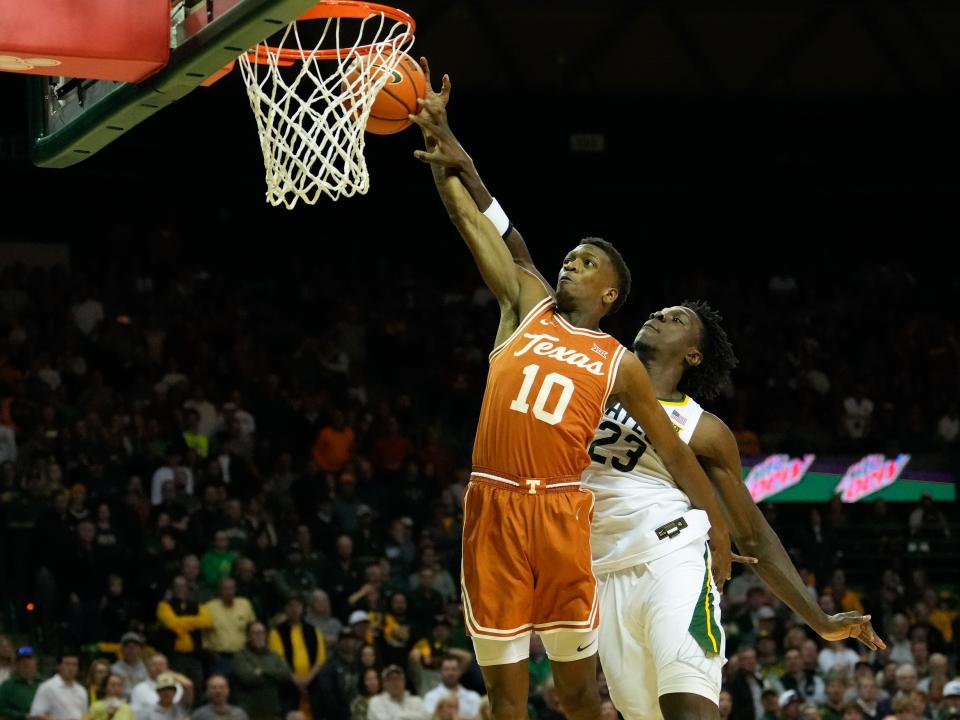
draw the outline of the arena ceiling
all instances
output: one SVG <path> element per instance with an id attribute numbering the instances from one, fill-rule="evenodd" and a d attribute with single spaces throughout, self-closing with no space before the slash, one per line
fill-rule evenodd
<path id="1" fill-rule="evenodd" d="M 449 69 L 460 86 L 509 91 L 548 92 L 643 92 L 732 95 L 927 94 L 951 93 L 960 88 L 960 3 L 950 0 L 621 0 L 547 1 L 421 0 L 400 4 L 418 19 L 418 51 L 429 53 L 438 69 Z"/>

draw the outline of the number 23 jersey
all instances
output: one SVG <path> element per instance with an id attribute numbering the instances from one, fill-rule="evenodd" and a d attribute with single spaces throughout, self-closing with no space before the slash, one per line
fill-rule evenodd
<path id="1" fill-rule="evenodd" d="M 567 480 L 570 485 L 579 485 L 581 473 L 589 463 L 587 451 L 614 383 L 624 347 L 608 334 L 572 326 L 558 312 L 552 298 L 547 297 L 530 310 L 515 332 L 491 353 L 487 382 L 477 430 L 473 454 L 474 475 L 523 485 L 529 478 L 542 480 L 541 490 L 550 485 L 550 480 Z"/>
<path id="2" fill-rule="evenodd" d="M 612 572 L 654 560 L 693 541 L 701 540 L 711 527 L 706 512 L 692 508 L 688 496 L 679 488 L 642 429 L 622 405 L 616 403 L 607 410 L 596 431 L 595 437 L 589 448 L 591 463 L 583 474 L 583 487 L 593 493 L 595 500 L 591 537 L 594 571 L 598 574 Z M 680 402 L 659 401 L 681 439 L 688 444 L 704 412 L 701 406 L 686 395 Z M 675 530 L 658 534 L 656 530 L 682 517 L 687 525 L 675 536 Z"/>

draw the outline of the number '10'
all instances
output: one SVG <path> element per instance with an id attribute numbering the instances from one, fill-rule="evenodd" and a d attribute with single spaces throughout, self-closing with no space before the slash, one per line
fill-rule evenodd
<path id="1" fill-rule="evenodd" d="M 551 372 L 544 377 L 533 405 L 533 413 L 536 418 L 551 425 L 555 425 L 561 422 L 574 392 L 574 382 L 569 378 L 556 372 Z M 522 413 L 528 413 L 530 409 L 527 400 L 540 369 L 538 364 L 530 364 L 523 368 L 524 379 L 517 397 L 510 403 L 510 409 Z M 548 411 L 544 408 L 555 385 L 559 385 L 562 389 L 559 397 L 552 411 Z"/>

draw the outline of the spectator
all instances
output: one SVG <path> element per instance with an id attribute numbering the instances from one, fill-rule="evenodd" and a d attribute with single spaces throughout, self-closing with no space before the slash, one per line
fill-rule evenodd
<path id="1" fill-rule="evenodd" d="M 719 714 L 720 720 L 730 720 L 732 711 L 733 702 L 731 693 L 728 690 L 724 689 L 720 691 L 719 700 Z"/>
<path id="2" fill-rule="evenodd" d="M 0 717 L 10 720 L 27 720 L 35 696 L 40 685 L 37 675 L 37 663 L 32 647 L 27 646 L 17 649 L 13 671 L 9 678 L 0 685 Z"/>
<path id="3" fill-rule="evenodd" d="M 262 622 L 254 621 L 247 627 L 247 644 L 233 658 L 233 675 L 235 679 L 235 693 L 238 704 L 246 710 L 252 720 L 272 720 L 282 715 L 281 695 L 292 685 L 293 679 L 290 669 L 282 657 L 267 648 L 267 631 Z"/>
<path id="4" fill-rule="evenodd" d="M 39 685 L 29 711 L 30 720 L 81 720 L 86 716 L 88 708 L 88 693 L 76 679 L 79 668 L 79 659 L 76 653 L 63 650 L 58 657 L 57 674 Z"/>
<path id="5" fill-rule="evenodd" d="M 86 676 L 86 686 L 88 694 L 88 701 L 92 703 L 102 699 L 105 695 L 106 687 L 108 679 L 111 673 L 111 665 L 104 659 L 100 658 L 92 661 L 88 669 Z"/>
<path id="6" fill-rule="evenodd" d="M 370 700 L 368 714 L 368 720 L 427 720 L 430 716 L 421 698 L 406 691 L 405 686 L 405 676 L 403 670 L 398 666 L 393 665 L 384 669 L 382 673 L 382 680 L 384 691 Z"/>
<path id="7" fill-rule="evenodd" d="M 846 611 L 854 611 L 863 614 L 865 611 L 860 594 L 848 588 L 846 581 L 846 573 L 841 569 L 835 569 L 831 578 L 831 586 L 825 590 L 825 594 L 831 595 L 839 610 Z"/>
<path id="8" fill-rule="evenodd" d="M 103 699 L 92 703 L 88 714 L 89 720 L 134 720 L 135 717 L 132 708 L 124 699 L 125 678 L 112 674 L 108 678 Z"/>
<path id="9" fill-rule="evenodd" d="M 138 720 L 142 718 L 145 713 L 159 702 L 159 695 L 157 691 L 157 683 L 160 676 L 173 675 L 176 685 L 173 702 L 178 704 L 186 697 L 186 703 L 188 707 L 192 704 L 193 686 L 190 680 L 185 676 L 169 672 L 168 661 L 164 654 L 154 653 L 147 662 L 148 678 L 134 687 L 131 694 L 130 703 Z"/>
<path id="10" fill-rule="evenodd" d="M 123 696 L 129 698 L 135 686 L 148 678 L 147 668 L 142 658 L 144 639 L 141 635 L 135 632 L 128 632 L 121 637 L 121 658 L 110 667 L 110 672 L 124 680 Z"/>
<path id="11" fill-rule="evenodd" d="M 372 666 L 364 669 L 360 677 L 360 681 L 359 694 L 352 701 L 350 707 L 350 720 L 367 720 L 370 699 L 379 694 L 382 690 L 381 684 L 380 671 Z"/>
<path id="12" fill-rule="evenodd" d="M 431 715 L 431 720 L 461 720 L 458 710 L 459 705 L 459 701 L 456 695 L 445 695 L 439 698 Z M 604 718 L 603 707 L 603 702 L 601 705 L 601 720 Z M 613 714 L 614 720 L 618 717 L 614 709 Z M 608 700 L 606 704 L 613 705 Z"/>
<path id="13" fill-rule="evenodd" d="M 175 673 L 167 672 L 159 675 L 156 682 L 157 703 L 144 709 L 141 713 L 137 713 L 137 720 L 189 720 L 189 709 L 192 697 L 192 685 L 189 680 L 183 676 L 178 677 Z M 179 683 L 185 688 L 178 703 L 176 698 Z"/>
<path id="14" fill-rule="evenodd" d="M 181 575 L 173 579 L 170 599 L 161 601 L 157 608 L 157 618 L 166 630 L 162 642 L 162 649 L 169 653 L 171 667 L 176 671 L 189 677 L 193 686 L 197 687 L 203 683 L 203 668 L 202 631 L 212 626 L 212 620 L 208 609 L 190 598 L 189 587 L 186 578 Z"/>
<path id="15" fill-rule="evenodd" d="M 286 620 L 270 631 L 269 646 L 271 650 L 285 660 L 293 678 L 293 682 L 298 692 L 298 700 L 301 706 L 307 705 L 314 708 L 314 715 L 319 717 L 318 693 L 319 685 L 316 680 L 326 661 L 326 648 L 323 636 L 319 629 L 303 620 L 304 602 L 299 596 L 292 596 L 287 601 L 285 607 Z"/>
<path id="16" fill-rule="evenodd" d="M 209 437 L 200 431 L 200 416 L 199 412 L 189 407 L 184 414 L 184 418 L 182 435 L 186 447 L 194 451 L 199 459 L 204 460 L 209 456 Z"/>
<path id="17" fill-rule="evenodd" d="M 410 591 L 408 597 L 410 606 L 413 610 L 413 621 L 420 628 L 429 628 L 433 626 L 437 618 L 443 615 L 445 606 L 442 595 L 433 587 L 435 574 L 432 568 L 427 567 L 421 569 L 418 574 L 418 582 L 417 587 Z"/>
<path id="18" fill-rule="evenodd" d="M 233 655 L 243 648 L 246 642 L 246 628 L 257 619 L 251 604 L 246 598 L 236 596 L 236 581 L 229 576 L 220 580 L 219 596 L 205 605 L 211 621 L 211 626 L 204 632 L 203 645 L 206 650 L 213 653 L 215 657 L 213 673 L 225 675 L 230 675 Z"/>
<path id="19" fill-rule="evenodd" d="M 341 534 L 336 541 L 336 555 L 330 569 L 330 573 L 327 583 L 327 588 L 330 593 L 335 615 L 345 617 L 349 609 L 349 597 L 361 587 L 361 570 L 356 563 L 353 557 L 353 542 L 349 535 Z"/>
<path id="20" fill-rule="evenodd" d="M 330 424 L 323 427 L 318 433 L 312 448 L 312 458 L 317 467 L 324 472 L 339 473 L 352 458 L 355 439 L 354 429 L 347 424 L 343 411 L 337 410 L 333 414 Z"/>
<path id="21" fill-rule="evenodd" d="M 781 684 L 785 690 L 795 690 L 803 701 L 812 701 L 817 704 L 822 704 L 826 701 L 825 686 L 821 677 L 813 670 L 804 669 L 800 650 L 791 647 L 785 654 L 785 672 L 781 679 Z"/>
<path id="22" fill-rule="evenodd" d="M 384 660 L 386 664 L 400 664 L 405 662 L 413 646 L 415 629 L 413 625 L 413 621 L 408 611 L 408 603 L 406 595 L 400 591 L 391 595 L 389 611 L 384 616 L 382 640 Z"/>
<path id="23" fill-rule="evenodd" d="M 888 642 L 889 656 L 890 660 L 898 664 L 912 663 L 913 659 L 911 643 L 908 636 L 909 632 L 909 621 L 905 615 L 901 613 L 896 613 L 893 618 L 893 624 L 890 630 L 890 638 Z"/>
<path id="24" fill-rule="evenodd" d="M 938 682 L 944 687 L 950 679 L 948 675 L 949 662 L 947 657 L 941 653 L 934 653 L 929 657 L 928 666 L 928 675 L 918 683 L 918 689 L 929 696 L 931 684 Z"/>
<path id="25" fill-rule="evenodd" d="M 843 400 L 843 416 L 842 425 L 845 435 L 853 441 L 863 441 L 870 432 L 875 403 L 867 396 L 863 383 L 858 383 L 855 387 L 855 392 Z"/>
<path id="26" fill-rule="evenodd" d="M 844 641 L 827 642 L 818 655 L 818 663 L 821 673 L 826 675 L 835 669 L 847 675 L 852 674 L 853 668 L 860 659 L 858 654 L 845 645 Z"/>
<path id="27" fill-rule="evenodd" d="M 937 716 L 936 720 L 947 720 L 960 714 L 960 680 L 954 679 L 944 685 L 943 692 L 943 698 L 940 710 Z"/>
<path id="28" fill-rule="evenodd" d="M 780 707 L 779 700 L 780 695 L 775 690 L 769 689 L 764 689 L 761 694 L 761 705 L 763 711 L 758 720 L 778 720 Z M 796 693 L 792 691 L 785 691 L 782 696 L 796 698 Z"/>
<path id="29" fill-rule="evenodd" d="M 788 690 L 781 694 L 778 698 L 779 711 L 778 716 L 780 720 L 798 720 L 801 713 L 801 700 L 796 691 Z"/>
<path id="30" fill-rule="evenodd" d="M 842 720 L 866 720 L 864 712 L 860 706 L 855 703 L 848 703 L 843 707 Z"/>
<path id="31" fill-rule="evenodd" d="M 353 537 L 359 529 L 358 513 L 362 505 L 357 495 L 356 476 L 351 470 L 344 470 L 339 475 L 337 482 L 337 489 L 334 501 L 334 514 L 337 523 L 342 531 Z"/>
<path id="32" fill-rule="evenodd" d="M 431 587 L 439 592 L 445 602 L 453 598 L 457 591 L 456 585 L 451 575 L 438 561 L 435 549 L 432 545 L 425 545 L 421 551 L 421 570 L 428 569 L 433 570 L 433 581 Z M 419 573 L 411 575 L 408 586 L 415 591 L 420 585 Z"/>
<path id="33" fill-rule="evenodd" d="M 359 693 L 359 673 L 358 652 L 363 640 L 349 628 L 343 627 L 335 654 L 320 673 L 319 678 L 320 696 L 323 701 L 322 716 L 329 720 L 349 720 L 351 704 Z"/>
<path id="34" fill-rule="evenodd" d="M 857 694 L 854 702 L 858 705 L 864 716 L 864 720 L 881 720 L 878 716 L 878 691 L 876 680 L 872 677 L 868 675 L 858 677 L 856 682 Z"/>
<path id="35" fill-rule="evenodd" d="M 821 709 L 821 716 L 822 720 L 841 720 L 843 714 L 844 702 L 844 697 L 847 687 L 846 675 L 841 671 L 833 670 L 826 677 L 826 702 Z"/>
<path id="36" fill-rule="evenodd" d="M 732 720 L 756 720 L 764 712 L 761 703 L 762 683 L 757 671 L 756 654 L 754 648 L 748 648 L 738 653 L 739 666 L 733 677 L 729 679 L 727 686 L 733 700 L 733 709 L 731 715 Z"/>
<path id="37" fill-rule="evenodd" d="M 229 704 L 230 687 L 226 677 L 219 674 L 213 674 L 208 678 L 206 686 L 207 704 L 196 709 L 191 715 L 191 720 L 249 720 L 247 712 L 240 707 Z"/>
<path id="38" fill-rule="evenodd" d="M 321 632 L 327 645 L 332 646 L 336 644 L 340 631 L 343 626 L 339 619 L 333 616 L 329 596 L 324 590 L 314 590 L 310 595 L 310 602 L 305 615 L 307 622 L 317 627 Z"/>
<path id="39" fill-rule="evenodd" d="M 452 695 L 458 699 L 458 712 L 461 720 L 475 720 L 479 714 L 480 695 L 474 691 L 466 689 L 459 683 L 464 671 L 458 658 L 449 656 L 442 659 L 440 669 L 440 684 L 426 694 L 423 699 L 424 706 L 429 713 L 433 713 L 440 699 L 448 695 Z"/>
<path id="40" fill-rule="evenodd" d="M 230 549 L 230 539 L 224 531 L 219 531 L 214 534 L 213 546 L 206 551 L 201 560 L 201 572 L 203 580 L 207 588 L 216 588 L 222 579 L 230 576 L 237 558 L 237 553 Z"/>
<path id="41" fill-rule="evenodd" d="M 171 449 L 166 456 L 166 462 L 153 473 L 151 481 L 151 500 L 153 505 L 160 505 L 163 501 L 163 488 L 166 483 L 173 482 L 175 488 L 178 478 L 182 481 L 187 495 L 194 496 L 194 476 L 192 470 L 182 464 L 183 455 L 171 445 Z"/>
<path id="42" fill-rule="evenodd" d="M 471 653 L 450 646 L 451 627 L 446 618 L 440 617 L 434 622 L 429 636 L 418 641 L 411 652 L 408 661 L 412 681 L 419 695 L 424 695 L 440 683 L 440 669 L 444 656 L 451 655 L 460 659 L 463 668 L 467 668 L 472 661 Z"/>
<path id="43" fill-rule="evenodd" d="M 257 566 L 251 558 L 241 557 L 235 565 L 235 576 L 237 597 L 246 597 L 250 602 L 256 616 L 260 617 L 264 616 L 263 607 L 263 600 L 265 593 L 265 587 L 257 572 Z"/>

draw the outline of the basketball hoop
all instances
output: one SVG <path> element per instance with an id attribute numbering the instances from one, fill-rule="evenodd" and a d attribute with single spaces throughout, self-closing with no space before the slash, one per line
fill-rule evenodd
<path id="1" fill-rule="evenodd" d="M 324 0 L 285 28 L 275 46 L 265 41 L 238 58 L 259 133 L 264 160 L 268 202 L 291 209 L 300 201 L 314 205 L 324 193 L 334 201 L 341 197 L 367 193 L 370 178 L 364 157 L 364 130 L 373 101 L 395 69 L 403 51 L 413 46 L 415 25 L 413 18 L 399 9 L 360 0 Z M 318 41 L 302 42 L 298 22 L 309 20 L 324 21 Z"/>

